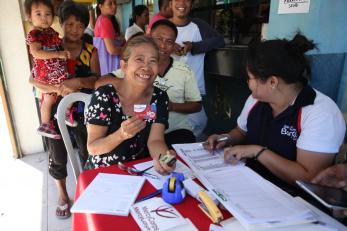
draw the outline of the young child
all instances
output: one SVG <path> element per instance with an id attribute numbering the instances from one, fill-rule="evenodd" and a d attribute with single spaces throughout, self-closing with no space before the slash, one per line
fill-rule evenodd
<path id="1" fill-rule="evenodd" d="M 48 92 L 42 94 L 41 109 L 41 118 L 42 122 L 37 131 L 40 135 L 55 139 L 60 139 L 61 137 L 54 129 L 50 122 L 51 120 L 51 113 L 52 107 L 56 101 L 57 96 L 57 92 L 59 92 L 59 85 L 62 81 L 66 80 L 68 76 L 66 68 L 66 59 L 70 56 L 69 52 L 63 50 L 61 46 L 61 40 L 57 32 L 51 28 L 53 21 L 53 6 L 50 0 L 26 0 L 24 4 L 25 8 L 25 12 L 29 20 L 33 24 L 33 29 L 27 34 L 27 43 L 29 46 L 30 52 L 33 57 L 33 65 L 32 74 L 33 78 L 43 83 L 47 83 L 56 86 L 57 91 L 52 93 Z"/>

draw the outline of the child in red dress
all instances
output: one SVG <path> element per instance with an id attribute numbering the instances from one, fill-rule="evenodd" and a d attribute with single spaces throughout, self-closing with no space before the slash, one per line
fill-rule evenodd
<path id="1" fill-rule="evenodd" d="M 58 33 L 53 29 L 51 27 L 53 20 L 53 6 L 50 0 L 26 0 L 24 4 L 25 6 L 25 12 L 29 20 L 32 24 L 33 28 L 27 35 L 27 43 L 29 46 L 30 52 L 33 57 L 33 65 L 32 74 L 33 78 L 44 83 L 55 85 L 58 89 L 60 83 L 68 78 L 68 74 L 66 68 L 67 63 L 66 60 L 70 57 L 70 53 L 68 51 L 64 51 L 61 46 L 61 40 Z M 61 137 L 51 125 L 51 115 L 52 107 L 55 103 L 57 98 L 57 93 L 42 93 L 41 110 L 41 119 L 42 123 L 38 129 L 40 135 L 55 139 L 60 139 Z"/>

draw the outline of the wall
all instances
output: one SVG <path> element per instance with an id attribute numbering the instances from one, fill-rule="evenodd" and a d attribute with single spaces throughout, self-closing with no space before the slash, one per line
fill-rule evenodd
<path id="1" fill-rule="evenodd" d="M 7 82 L 12 110 L 14 115 L 14 124 L 19 140 L 20 148 L 24 154 L 34 153 L 43 151 L 41 136 L 37 135 L 36 130 L 39 125 L 34 98 L 32 92 L 32 86 L 28 83 L 28 79 L 30 72 L 29 64 L 25 42 L 24 30 L 22 24 L 19 1 L 0 1 L 0 55 L 3 61 L 5 76 Z"/>
<path id="2" fill-rule="evenodd" d="M 310 0 L 310 12 L 305 14 L 291 14 L 281 15 L 277 14 L 279 1 L 271 1 L 270 18 L 268 28 L 268 38 L 291 38 L 298 29 L 315 42 L 318 46 L 320 50 L 315 50 L 308 53 L 310 59 L 312 63 L 312 79 L 311 84 L 316 88 L 329 96 L 338 103 L 339 107 L 344 111 L 347 111 L 347 95 L 345 92 L 347 85 L 347 62 L 346 58 L 347 48 L 347 19 L 344 14 L 347 8 L 347 0 L 341 0 L 328 1 L 324 0 Z"/>

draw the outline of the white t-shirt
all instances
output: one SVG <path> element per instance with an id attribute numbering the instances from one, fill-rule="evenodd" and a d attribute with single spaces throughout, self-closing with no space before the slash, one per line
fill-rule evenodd
<path id="1" fill-rule="evenodd" d="M 172 55 L 172 57 L 176 60 L 187 63 L 191 68 L 194 72 L 198 85 L 199 90 L 201 95 L 205 95 L 206 93 L 205 89 L 204 74 L 204 61 L 205 53 L 193 55 L 189 51 L 186 55 L 182 56 Z M 198 26 L 194 22 L 190 22 L 190 23 L 184 26 L 177 26 L 178 34 L 177 38 L 176 39 L 176 43 L 177 43 L 182 46 L 184 41 L 194 42 L 198 42 L 202 40 L 202 39 Z"/>
<path id="2" fill-rule="evenodd" d="M 134 24 L 126 29 L 125 36 L 126 41 L 134 35 L 138 33 L 144 33 L 144 32 L 135 22 Z"/>
<path id="3" fill-rule="evenodd" d="M 314 104 L 302 107 L 301 118 L 301 131 L 295 147 L 305 150 L 314 152 L 329 153 L 336 154 L 339 150 L 341 144 L 342 144 L 345 134 L 346 126 L 345 121 L 341 112 L 333 100 L 315 89 L 316 95 Z M 238 127 L 247 133 L 247 120 L 249 112 L 258 101 L 251 96 L 248 97 L 248 98 L 240 115 L 237 120 Z"/>
<path id="4" fill-rule="evenodd" d="M 172 65 L 168 72 L 162 77 L 157 76 L 154 85 L 162 90 L 167 92 L 170 101 L 176 103 L 193 102 L 197 102 L 201 101 L 201 97 L 194 74 L 190 67 L 186 64 L 178 61 L 173 61 Z M 188 114 L 169 111 L 169 128 L 165 132 L 167 133 L 178 129 L 182 129 L 193 130 L 188 120 Z"/>

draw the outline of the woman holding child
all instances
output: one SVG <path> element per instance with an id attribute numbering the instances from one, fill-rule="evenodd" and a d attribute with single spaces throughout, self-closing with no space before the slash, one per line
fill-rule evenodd
<path id="1" fill-rule="evenodd" d="M 63 48 L 70 53 L 71 60 L 67 61 L 72 63 L 70 73 L 72 77 L 56 85 L 45 84 L 30 77 L 30 82 L 42 92 L 55 92 L 60 98 L 70 93 L 75 92 L 82 91 L 90 94 L 99 75 L 100 70 L 97 52 L 95 48 L 90 44 L 86 43 L 82 40 L 83 32 L 89 21 L 89 17 L 87 9 L 83 6 L 75 4 L 71 1 L 65 1 L 62 5 L 59 10 L 60 21 L 64 32 L 64 37 L 62 43 Z M 63 219 L 70 217 L 70 200 L 66 188 L 66 182 L 67 172 L 66 168 L 67 160 L 67 153 L 62 139 L 55 139 L 47 138 L 45 142 L 48 149 L 49 159 L 49 173 L 55 179 L 59 195 L 58 204 L 56 211 L 56 217 Z M 79 122 L 76 128 L 72 128 L 79 151 L 82 162 L 86 160 L 88 153 L 86 147 L 87 134 L 86 133 L 86 128 L 83 122 L 83 113 L 79 110 L 80 106 L 77 104 L 77 112 L 74 113 L 75 120 Z M 58 128 L 56 121 L 53 117 L 59 102 L 59 98 L 53 108 L 51 116 L 55 129 Z M 48 1 L 43 0 L 40 2 L 35 4 L 44 4 Z"/>

